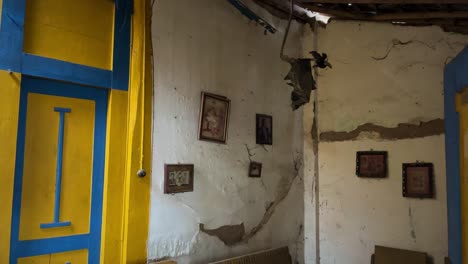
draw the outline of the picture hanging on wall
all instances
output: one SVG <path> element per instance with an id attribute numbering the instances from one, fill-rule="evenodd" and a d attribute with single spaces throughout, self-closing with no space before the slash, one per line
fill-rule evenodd
<path id="1" fill-rule="evenodd" d="M 227 138 L 228 122 L 230 106 L 230 100 L 223 96 L 202 92 L 202 96 L 200 112 L 199 129 L 199 139 L 212 142 L 225 144 Z"/>
<path id="2" fill-rule="evenodd" d="M 402 190 L 404 197 L 423 198 L 433 198 L 434 193 L 433 186 L 433 163 L 405 163 L 402 167 L 403 171 L 403 175 Z"/>
<path id="3" fill-rule="evenodd" d="M 256 114 L 256 144 L 265 145 L 272 145 L 272 130 L 273 126 L 272 121 L 272 116 L 260 114 Z"/>
<path id="4" fill-rule="evenodd" d="M 387 151 L 358 151 L 356 157 L 356 174 L 358 177 L 375 178 L 385 178 L 387 175 Z"/>
<path id="5" fill-rule="evenodd" d="M 249 177 L 261 177 L 262 167 L 262 163 L 255 162 L 251 162 L 249 168 Z"/>
<path id="6" fill-rule="evenodd" d="M 164 193 L 168 194 L 175 193 L 188 192 L 192 192 L 194 187 L 194 164 L 165 164 L 165 174 L 164 189 Z"/>

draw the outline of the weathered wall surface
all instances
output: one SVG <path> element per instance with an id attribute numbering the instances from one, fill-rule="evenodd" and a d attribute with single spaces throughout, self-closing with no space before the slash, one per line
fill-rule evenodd
<path id="1" fill-rule="evenodd" d="M 445 64 L 468 43 L 468 37 L 442 32 L 438 27 L 402 27 L 385 24 L 350 22 L 333 22 L 318 32 L 318 50 L 328 53 L 333 69 L 319 70 L 316 112 L 318 121 L 317 127 L 320 138 L 317 155 L 313 151 L 314 141 L 311 134 L 313 107 L 309 105 L 304 110 L 304 146 L 305 160 L 304 164 L 306 222 L 313 226 L 305 226 L 306 243 L 317 247 L 306 247 L 306 263 L 314 263 L 319 256 L 322 264 L 343 263 L 355 264 L 368 263 L 375 244 L 428 252 L 437 264 L 442 262 L 447 253 L 447 237 L 445 157 L 443 127 L 443 71 Z M 417 161 L 432 162 L 434 166 L 436 195 L 434 199 L 419 200 L 402 197 L 402 163 Z M 358 178 L 355 174 L 355 163 L 356 151 L 372 150 L 388 150 L 389 178 L 378 180 Z M 304 49 L 313 49 L 314 35 L 310 32 L 305 35 Z M 311 185 L 318 182 L 318 196 Z M 312 165 L 318 154 L 318 168 Z M 313 176 L 318 172 L 318 181 Z"/>
<path id="2" fill-rule="evenodd" d="M 279 54 L 285 23 L 261 11 L 262 16 L 275 23 L 280 28 L 277 34 L 264 35 L 262 28 L 249 21 L 226 1 L 212 0 L 195 1 L 191 0 L 155 1 L 153 13 L 153 34 L 155 87 L 154 118 L 154 157 L 152 181 L 150 228 L 148 247 L 150 260 L 173 256 L 181 263 L 201 263 L 264 249 L 288 245 L 293 256 L 302 262 L 303 211 L 302 154 L 302 111 L 293 112 L 290 107 L 290 89 L 283 80 L 289 69 L 288 65 L 280 61 Z M 227 145 L 217 144 L 197 140 L 200 95 L 202 91 L 223 95 L 232 100 Z M 195 189 L 193 193 L 163 195 L 163 172 L 165 163 L 193 163 L 195 167 Z M 263 147 L 255 144 L 255 113 L 273 115 L 273 146 Z M 288 54 L 295 55 L 300 52 L 300 27 L 293 24 Z M 247 178 L 249 160 L 263 162 L 263 174 L 261 179 Z"/>

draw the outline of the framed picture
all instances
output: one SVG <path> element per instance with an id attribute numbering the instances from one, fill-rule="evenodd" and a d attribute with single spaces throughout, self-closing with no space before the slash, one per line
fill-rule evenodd
<path id="1" fill-rule="evenodd" d="M 249 168 L 249 177 L 261 177 L 262 167 L 262 163 L 255 162 L 251 162 Z"/>
<path id="2" fill-rule="evenodd" d="M 226 144 L 228 126 L 228 122 L 230 106 L 230 100 L 223 96 L 202 92 L 202 96 L 200 113 L 199 128 L 199 139 L 219 143 Z"/>
<path id="3" fill-rule="evenodd" d="M 165 174 L 164 189 L 164 193 L 168 194 L 172 193 L 191 192 L 193 191 L 194 183 L 194 164 L 165 164 Z"/>
<path id="4" fill-rule="evenodd" d="M 433 163 L 406 163 L 402 165 L 403 173 L 403 182 L 402 191 L 404 197 L 423 198 L 433 198 L 434 193 L 433 186 Z"/>
<path id="5" fill-rule="evenodd" d="M 356 174 L 358 177 L 377 178 L 385 178 L 387 175 L 387 151 L 358 151 L 356 158 Z"/>
<path id="6" fill-rule="evenodd" d="M 260 114 L 256 114 L 256 144 L 265 145 L 272 145 L 272 116 Z"/>

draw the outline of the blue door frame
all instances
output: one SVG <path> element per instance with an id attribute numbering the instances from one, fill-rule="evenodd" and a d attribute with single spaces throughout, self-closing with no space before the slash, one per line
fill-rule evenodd
<path id="1" fill-rule="evenodd" d="M 34 78 L 23 76 L 21 84 L 17 147 L 16 158 L 14 187 L 12 220 L 11 235 L 10 264 L 16 264 L 18 258 L 63 252 L 84 249 L 88 249 L 88 263 L 93 264 L 100 262 L 100 254 L 102 211 L 105 153 L 108 94 L 108 90 L 81 86 L 65 83 Z M 95 101 L 95 113 L 93 159 L 92 177 L 90 230 L 89 234 L 85 234 L 63 237 L 24 241 L 19 241 L 19 236 L 23 166 L 23 159 L 25 143 L 27 104 L 28 93 L 34 93 L 91 100 Z"/>
<path id="2" fill-rule="evenodd" d="M 446 66 L 444 78 L 444 99 L 445 121 L 446 169 L 447 191 L 448 236 L 448 243 L 449 257 L 452 264 L 462 264 L 462 243 L 461 230 L 462 226 L 461 219 L 461 201 L 460 178 L 460 154 L 459 116 L 456 110 L 455 99 L 457 92 L 468 86 L 468 46 L 463 51 Z"/>

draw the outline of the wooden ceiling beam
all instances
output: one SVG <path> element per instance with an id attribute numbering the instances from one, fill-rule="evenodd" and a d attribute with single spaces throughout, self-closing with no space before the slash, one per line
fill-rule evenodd
<path id="1" fill-rule="evenodd" d="M 390 4 L 394 5 L 403 4 L 468 4 L 468 0 L 298 0 L 297 3 L 315 3 L 313 4 L 322 3 L 347 4 L 351 3 L 352 4 Z"/>
<path id="2" fill-rule="evenodd" d="M 432 19 L 451 19 L 464 18 L 468 18 L 468 11 L 460 11 L 458 12 L 426 12 L 396 13 L 377 15 L 370 17 L 371 20 L 380 21 L 388 21 L 405 20 L 409 20 Z"/>
<path id="3" fill-rule="evenodd" d="M 362 20 L 366 20 L 370 17 L 360 15 L 350 12 L 334 9 L 324 8 L 309 4 L 301 4 L 301 6 L 311 11 L 320 13 L 334 17 L 343 19 Z"/>
<path id="4" fill-rule="evenodd" d="M 402 12 L 385 14 L 375 15 L 367 15 L 350 12 L 345 11 L 319 7 L 315 5 L 307 4 L 302 4 L 302 6 L 312 11 L 317 12 L 341 19 L 361 20 L 378 21 L 400 21 L 413 20 L 436 19 L 459 19 L 468 18 L 468 11 L 446 12 Z"/>

